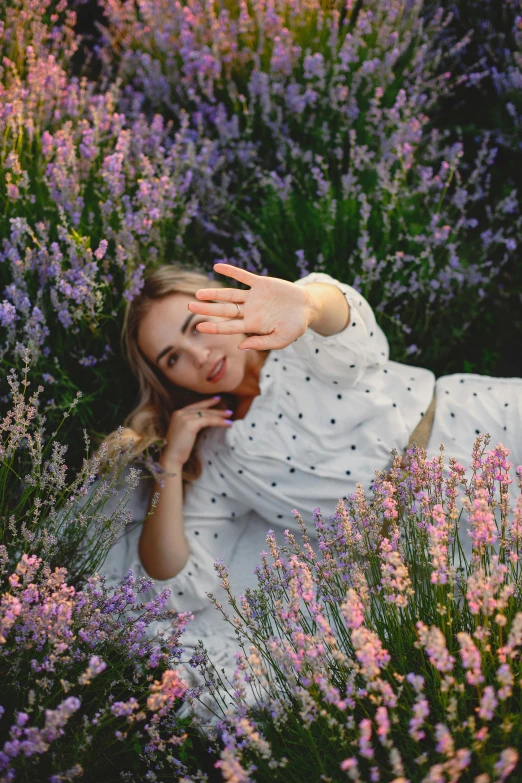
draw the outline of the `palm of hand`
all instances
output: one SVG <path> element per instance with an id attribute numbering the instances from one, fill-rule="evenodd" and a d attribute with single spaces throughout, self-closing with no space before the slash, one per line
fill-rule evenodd
<path id="1" fill-rule="evenodd" d="M 307 297 L 303 288 L 292 283 L 275 277 L 259 276 L 228 264 L 221 263 L 213 265 L 217 272 L 231 277 L 250 286 L 248 291 L 228 288 L 200 289 L 196 294 L 197 299 L 218 300 L 213 302 L 191 302 L 188 308 L 195 313 L 226 318 L 224 322 L 204 322 L 199 324 L 198 331 L 210 334 L 250 334 L 237 347 L 242 349 L 249 348 L 260 350 L 282 349 L 296 340 L 306 331 L 309 318 Z M 234 303 L 239 303 L 242 317 L 237 319 L 237 308 Z"/>

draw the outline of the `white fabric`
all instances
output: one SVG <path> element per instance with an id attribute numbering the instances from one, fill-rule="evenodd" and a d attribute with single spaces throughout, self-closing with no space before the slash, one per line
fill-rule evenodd
<path id="1" fill-rule="evenodd" d="M 227 672 L 233 671 L 234 634 L 207 599 L 206 592 L 211 590 L 226 609 L 226 597 L 212 564 L 217 557 L 230 567 L 233 592 L 257 583 L 252 570 L 260 561 L 259 552 L 265 549 L 266 532 L 272 527 L 281 541 L 284 528 L 300 533 L 291 510 L 297 508 L 313 537 L 312 511 L 319 506 L 324 516 L 332 514 L 339 499 L 355 492 L 358 481 L 370 497 L 375 472 L 389 469 L 393 447 L 402 454 L 412 432 L 429 405 L 436 386 L 437 398 L 434 424 L 427 451 L 430 458 L 438 453 L 440 443 L 444 441 L 446 463 L 454 454 L 467 468 L 476 430 L 492 434 L 491 448 L 498 442 L 518 451 L 510 457 L 516 465 L 522 463 L 522 379 L 496 379 L 473 375 L 451 375 L 436 380 L 431 371 L 390 361 L 388 340 L 376 322 L 371 306 L 355 289 L 323 273 L 313 273 L 295 282 L 300 285 L 319 281 L 336 285 L 345 295 L 350 306 L 350 323 L 342 332 L 325 338 L 310 329 L 292 345 L 269 354 L 260 374 L 260 391 L 243 419 L 235 421 L 230 429 L 209 428 L 200 442 L 203 475 L 187 489 L 183 514 L 191 551 L 187 564 L 175 578 L 156 582 L 156 589 L 171 588 L 170 608 L 196 612 L 196 618 L 185 640 L 203 638 L 218 664 L 228 661 Z M 103 568 L 112 581 L 118 581 L 130 567 L 139 575 L 145 574 L 136 550 L 140 531 L 137 526 L 112 549 Z M 132 506 L 134 520 L 139 523 L 145 516 L 150 490 L 150 480 L 143 480 Z M 518 491 L 514 481 L 512 498 Z"/>

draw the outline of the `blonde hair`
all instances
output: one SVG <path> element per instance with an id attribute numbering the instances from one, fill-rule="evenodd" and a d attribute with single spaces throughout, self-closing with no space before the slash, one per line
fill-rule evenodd
<path id="1" fill-rule="evenodd" d="M 142 290 L 126 307 L 121 336 L 122 350 L 139 385 L 139 402 L 124 420 L 124 428 L 113 432 L 104 439 L 97 452 L 103 467 L 117 449 L 118 444 L 135 458 L 148 455 L 151 447 L 162 447 L 165 443 L 165 437 L 173 411 L 209 397 L 205 395 L 168 383 L 159 370 L 144 355 L 138 345 L 137 339 L 140 323 L 156 301 L 177 293 L 195 295 L 197 290 L 207 287 L 226 287 L 225 283 L 210 279 L 205 273 L 193 268 L 187 269 L 174 265 L 164 265 L 146 274 Z M 198 435 L 189 458 L 182 468 L 183 493 L 187 484 L 201 476 L 202 468 L 196 449 L 203 429 Z M 222 392 L 222 400 L 215 408 L 229 408 L 235 400 L 232 396 Z M 107 449 L 106 456 L 101 456 L 100 451 L 105 444 Z"/>

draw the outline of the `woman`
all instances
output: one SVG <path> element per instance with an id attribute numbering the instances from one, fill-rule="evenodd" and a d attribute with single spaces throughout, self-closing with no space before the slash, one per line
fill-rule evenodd
<path id="1" fill-rule="evenodd" d="M 134 436 L 136 454 L 163 437 L 166 443 L 160 461 L 166 472 L 164 486 L 147 479 L 133 516 L 145 523 L 129 533 L 111 553 L 104 569 L 117 579 L 130 567 L 155 579 L 157 588 L 171 588 L 170 606 L 182 612 L 209 608 L 208 590 L 219 596 L 219 579 L 212 565 L 217 557 L 230 566 L 233 589 L 235 573 L 246 577 L 237 585 L 255 584 L 254 571 L 269 528 L 299 530 L 291 510 L 297 508 L 313 535 L 312 512 L 318 506 L 324 515 L 332 514 L 339 498 L 355 492 L 358 481 L 369 494 L 376 472 L 390 468 L 392 448 L 401 453 L 436 397 L 433 426 L 427 440 L 428 457 L 434 457 L 444 442 L 447 462 L 454 455 L 468 469 L 476 434 L 490 433 L 492 446 L 500 442 L 512 450 L 511 458 L 515 465 L 522 463 L 522 380 L 456 374 L 436 379 L 431 371 L 390 361 L 388 342 L 367 301 L 355 289 L 322 273 L 313 273 L 294 282 L 254 274 L 219 262 L 214 271 L 250 287 L 247 291 L 227 286 L 198 273 L 165 266 L 148 275 L 142 292 L 127 306 L 123 335 L 130 365 L 140 384 L 141 402 L 127 419 L 124 440 Z M 469 555 L 469 538 L 464 532 L 460 540 Z M 153 492 L 160 492 L 156 508 L 150 509 Z M 517 489 L 514 481 L 510 488 L 513 505 Z"/>

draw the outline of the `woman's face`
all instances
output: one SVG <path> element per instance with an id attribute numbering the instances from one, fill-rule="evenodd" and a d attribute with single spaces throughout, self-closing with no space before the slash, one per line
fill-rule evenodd
<path id="1" fill-rule="evenodd" d="M 245 338 L 245 334 L 225 335 L 213 335 L 197 332 L 196 325 L 204 321 L 220 322 L 226 319 L 190 313 L 187 303 L 198 301 L 194 296 L 176 293 L 154 302 L 150 310 L 140 323 L 138 334 L 138 346 L 149 361 L 159 369 L 167 380 L 178 386 L 203 394 L 213 395 L 222 392 L 234 392 L 244 379 L 249 355 L 257 352 L 238 350 L 237 346 Z M 215 382 L 207 379 L 222 358 L 226 359 Z"/>

